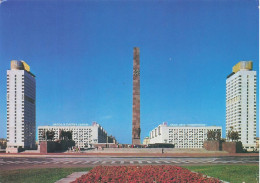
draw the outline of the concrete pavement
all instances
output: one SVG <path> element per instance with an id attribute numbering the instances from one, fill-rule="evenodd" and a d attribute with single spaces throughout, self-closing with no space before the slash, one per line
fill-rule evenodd
<path id="1" fill-rule="evenodd" d="M 259 163 L 259 156 L 250 157 L 234 156 L 228 157 L 0 157 L 0 169 L 3 170 L 21 169 L 32 168 L 49 168 L 78 167 L 92 167 L 100 165 L 106 165 L 110 166 L 119 165 L 159 165 L 164 164 L 181 166 L 182 165 L 214 165 L 218 164 L 222 165 L 231 164 L 250 164 L 255 165 Z"/>
<path id="2" fill-rule="evenodd" d="M 76 153 L 78 152 L 72 153 L 49 153 L 45 154 L 37 153 L 13 153 L 8 154 L 4 153 L 0 153 L 0 157 L 220 157 L 241 156 L 246 156 L 250 157 L 259 156 L 259 153 L 228 153 L 219 151 L 215 152 L 215 151 L 210 152 L 206 153 L 200 153 L 196 152 L 192 153 L 188 152 L 170 153 L 123 153 Z"/>
<path id="3" fill-rule="evenodd" d="M 54 183 L 71 183 L 72 181 L 76 181 L 75 180 L 83 175 L 89 173 L 87 171 L 85 172 L 75 172 L 71 174 L 65 178 L 59 180 Z"/>

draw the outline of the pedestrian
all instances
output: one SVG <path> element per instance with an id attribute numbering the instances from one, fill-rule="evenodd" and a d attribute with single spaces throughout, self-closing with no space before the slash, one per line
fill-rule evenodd
<path id="1" fill-rule="evenodd" d="M 164 149 L 162 147 L 162 155 L 164 153 Z"/>

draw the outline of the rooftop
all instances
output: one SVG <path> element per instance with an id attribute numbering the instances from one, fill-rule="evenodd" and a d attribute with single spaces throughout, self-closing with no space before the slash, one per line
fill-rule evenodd
<path id="1" fill-rule="evenodd" d="M 167 126 L 174 127 L 204 127 L 207 125 L 205 124 L 170 124 Z"/>
<path id="2" fill-rule="evenodd" d="M 28 72 L 28 73 L 34 77 L 36 76 L 30 72 L 30 67 L 26 62 L 22 60 L 20 61 L 16 60 L 12 60 L 11 63 L 11 70 L 24 70 Z"/>
<path id="3" fill-rule="evenodd" d="M 238 63 L 234 66 L 233 65 L 232 71 L 235 73 L 241 70 L 252 70 L 253 68 L 253 62 L 251 61 L 241 61 Z"/>

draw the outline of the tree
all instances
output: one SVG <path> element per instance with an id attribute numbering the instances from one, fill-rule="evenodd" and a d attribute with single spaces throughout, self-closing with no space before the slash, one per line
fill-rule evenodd
<path id="1" fill-rule="evenodd" d="M 214 139 L 215 135 L 213 130 L 209 130 L 207 133 L 207 140 L 216 140 Z"/>
<path id="2" fill-rule="evenodd" d="M 55 135 L 55 132 L 53 131 L 49 131 L 49 129 L 46 133 L 47 140 L 53 140 Z"/>
<path id="3" fill-rule="evenodd" d="M 45 141 L 46 139 L 46 133 L 44 129 L 42 132 L 42 137 Z"/>
<path id="4" fill-rule="evenodd" d="M 228 130 L 227 138 L 230 139 L 231 139 L 231 133 L 233 130 L 233 126 L 231 126 L 229 132 Z"/>
<path id="5" fill-rule="evenodd" d="M 63 140 L 65 137 L 65 131 L 61 130 L 60 134 L 60 138 L 59 139 Z"/>
<path id="6" fill-rule="evenodd" d="M 0 139 L 0 149 L 5 149 L 7 145 L 7 141 L 4 139 Z"/>
<path id="7" fill-rule="evenodd" d="M 233 127 L 231 126 L 229 131 L 228 132 L 227 136 L 229 140 L 230 138 L 233 142 L 234 140 L 238 141 L 239 137 L 239 133 L 237 131 L 233 131 Z"/>
<path id="8" fill-rule="evenodd" d="M 234 141 L 232 140 L 238 141 L 239 137 L 239 135 L 237 131 L 232 131 L 230 137 L 231 135 L 231 140 Z"/>
<path id="9" fill-rule="evenodd" d="M 231 139 L 231 130 L 229 130 L 227 136 L 228 139 Z"/>
<path id="10" fill-rule="evenodd" d="M 68 131 L 67 134 L 68 139 L 71 140 L 72 140 L 72 131 Z"/>
<path id="11" fill-rule="evenodd" d="M 221 132 L 219 131 L 209 130 L 207 133 L 207 140 L 220 140 L 221 138 Z"/>
<path id="12" fill-rule="evenodd" d="M 216 132 L 216 138 L 217 140 L 221 140 L 221 131 L 219 130 L 217 131 Z"/>
<path id="13" fill-rule="evenodd" d="M 63 140 L 72 140 L 72 131 L 63 131 L 63 129 L 60 133 L 60 139 Z"/>

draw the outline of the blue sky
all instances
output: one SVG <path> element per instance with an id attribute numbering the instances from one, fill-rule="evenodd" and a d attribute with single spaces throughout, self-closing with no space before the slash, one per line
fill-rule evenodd
<path id="1" fill-rule="evenodd" d="M 108 133 L 114 135 L 120 143 L 131 143 L 132 107 L 132 80 L 133 50 L 135 46 L 140 48 L 141 104 L 141 135 L 142 139 L 149 134 L 149 131 L 163 122 L 173 123 L 219 125 L 225 133 L 225 84 L 226 76 L 232 72 L 232 66 L 242 60 L 252 60 L 254 64 L 254 70 L 259 71 L 258 42 L 258 1 L 254 0 L 234 1 L 223 0 L 203 1 L 103 1 L 99 2 L 93 1 L 25 0 L 7 0 L 0 5 L 0 137 L 6 137 L 6 70 L 10 68 L 11 59 L 25 60 L 31 67 L 31 71 L 36 75 L 37 87 L 36 125 L 51 125 L 55 123 L 91 123 L 95 120 L 102 125 Z M 257 115 L 257 137 L 259 122 Z M 258 109 L 258 95 L 257 97 L 257 111 Z"/>

